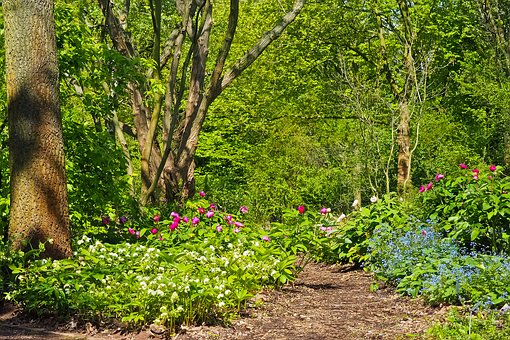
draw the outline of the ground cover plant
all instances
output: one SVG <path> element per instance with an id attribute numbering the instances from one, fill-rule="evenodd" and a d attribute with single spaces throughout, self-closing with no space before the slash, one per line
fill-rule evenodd
<path id="1" fill-rule="evenodd" d="M 264 228 L 248 220 L 249 208 L 242 205 L 236 213 L 228 213 L 206 199 L 202 191 L 199 198 L 188 202 L 178 211 L 154 208 L 147 210 L 143 216 L 105 214 L 89 232 L 74 239 L 74 252 L 71 258 L 63 260 L 33 259 L 28 264 L 22 261 L 10 261 L 11 280 L 7 284 L 6 298 L 20 304 L 27 310 L 41 314 L 76 315 L 85 320 L 104 321 L 121 320 L 131 327 L 154 323 L 165 326 L 172 330 L 183 324 L 223 322 L 228 323 L 233 316 L 246 307 L 246 302 L 264 287 L 275 287 L 293 280 L 298 272 L 313 258 L 319 256 L 323 243 L 328 241 L 322 221 L 324 214 L 305 211 L 304 205 L 286 212 L 286 216 L 293 224 L 276 223 L 272 228 Z"/>

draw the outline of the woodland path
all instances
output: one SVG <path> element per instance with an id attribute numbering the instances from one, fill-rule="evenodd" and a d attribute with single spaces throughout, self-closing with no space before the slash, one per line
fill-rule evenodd
<path id="1" fill-rule="evenodd" d="M 361 270 L 349 270 L 344 266 L 329 266 L 317 264 L 309 264 L 294 283 L 284 286 L 281 290 L 264 292 L 257 295 L 256 299 L 264 301 L 262 307 L 251 309 L 228 328 L 217 326 L 205 326 L 184 328 L 169 339 L 182 340 L 233 339 L 318 339 L 405 339 L 409 337 L 416 339 L 426 339 L 424 332 L 434 321 L 444 319 L 445 309 L 431 308 L 419 301 L 397 296 L 389 287 L 374 292 L 370 292 L 370 285 L 374 282 L 372 275 Z M 74 339 L 78 340 L 93 339 L 135 340 L 165 338 L 161 336 L 154 336 L 148 330 L 135 334 L 121 334 L 110 331 L 98 331 L 90 327 L 70 331 L 63 328 L 50 330 L 48 321 L 44 324 L 21 322 L 4 310 L 0 315 L 0 339 L 14 339 L 25 340 L 40 339 L 59 340 Z"/>

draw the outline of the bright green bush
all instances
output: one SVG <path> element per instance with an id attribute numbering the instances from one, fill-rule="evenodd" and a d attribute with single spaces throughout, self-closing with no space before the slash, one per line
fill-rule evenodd
<path id="1" fill-rule="evenodd" d="M 341 215 L 337 220 L 337 227 L 331 232 L 333 248 L 336 258 L 329 259 L 329 261 L 351 262 L 361 264 L 367 259 L 367 252 L 369 245 L 369 241 L 377 227 L 382 225 L 389 226 L 396 229 L 405 225 L 408 217 L 407 211 L 408 207 L 394 194 L 388 194 L 379 199 L 374 196 L 370 205 L 354 211 L 347 216 Z"/>
<path id="2" fill-rule="evenodd" d="M 314 221 L 313 213 L 305 214 L 302 207 L 287 214 L 289 224 L 278 224 L 266 229 L 250 223 L 246 218 L 250 213 L 244 205 L 234 214 L 223 211 L 204 197 L 186 203 L 179 211 L 149 209 L 140 217 L 105 215 L 101 217 L 102 231 L 76 239 L 72 258 L 58 261 L 44 260 L 31 261 L 27 267 L 21 262 L 10 263 L 10 269 L 15 277 L 8 282 L 7 298 L 20 304 L 30 311 L 41 313 L 75 314 L 85 319 L 98 320 L 122 319 L 132 325 L 140 325 L 155 322 L 173 329 L 182 324 L 208 322 L 219 319 L 228 322 L 232 313 L 241 310 L 250 298 L 263 287 L 279 285 L 294 280 L 296 274 L 310 259 L 319 256 L 327 239 L 323 224 Z M 101 241 L 108 232 L 124 239 L 116 244 Z M 303 261 L 295 264 L 298 257 Z"/>
<path id="3" fill-rule="evenodd" d="M 470 169 L 465 164 L 461 164 L 458 171 L 446 174 L 438 174 L 434 180 L 420 188 L 423 209 L 426 216 L 439 220 L 446 235 L 460 241 L 464 246 L 483 251 L 489 250 L 495 253 L 510 253 L 510 179 L 502 174 L 501 168 L 494 166 L 486 166 Z"/>
<path id="4" fill-rule="evenodd" d="M 477 339 L 482 340 L 487 339 L 498 340 L 502 340 L 510 338 L 510 313 L 503 311 L 479 312 L 472 313 L 472 311 L 459 311 L 455 309 L 450 312 L 446 323 L 437 323 L 427 331 L 427 336 L 439 340 L 448 339 L 452 340 Z"/>

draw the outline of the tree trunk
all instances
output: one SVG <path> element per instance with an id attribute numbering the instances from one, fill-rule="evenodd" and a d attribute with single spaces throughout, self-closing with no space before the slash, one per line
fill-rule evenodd
<path id="1" fill-rule="evenodd" d="M 4 0 L 3 5 L 5 25 L 5 34 L 10 155 L 11 183 L 11 212 L 9 230 L 9 237 L 13 242 L 14 249 L 24 249 L 37 248 L 40 242 L 47 242 L 44 257 L 63 258 L 71 256 L 70 229 L 67 196 L 61 116 L 59 105 L 59 90 L 55 32 L 53 14 L 53 1 L 49 0 L 29 1 L 17 0 Z"/>

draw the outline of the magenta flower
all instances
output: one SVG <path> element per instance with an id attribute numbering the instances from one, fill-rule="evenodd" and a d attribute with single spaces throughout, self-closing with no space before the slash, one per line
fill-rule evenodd
<path id="1" fill-rule="evenodd" d="M 152 227 L 151 232 L 153 235 L 157 233 L 158 232 L 157 228 L 153 228 Z"/>
<path id="2" fill-rule="evenodd" d="M 190 222 L 189 221 L 189 218 L 186 216 L 185 216 L 181 219 L 186 223 Z"/>
<path id="3" fill-rule="evenodd" d="M 466 164 L 462 163 L 458 165 L 460 166 L 459 167 L 462 169 L 467 169 L 468 167 Z"/>
<path id="4" fill-rule="evenodd" d="M 239 210 L 240 210 L 240 212 L 244 214 L 248 213 L 248 207 L 246 206 L 241 206 Z"/>
<path id="5" fill-rule="evenodd" d="M 158 241 L 159 239 L 159 241 L 163 241 L 163 237 L 159 237 Z"/>
<path id="6" fill-rule="evenodd" d="M 303 214 L 305 212 L 305 208 L 302 204 L 301 206 L 298 206 L 297 209 L 299 213 L 299 214 Z"/>
<path id="7" fill-rule="evenodd" d="M 207 211 L 203 208 L 199 207 L 198 210 L 199 214 L 205 214 L 206 212 Z"/>
<path id="8" fill-rule="evenodd" d="M 421 185 L 419 189 L 419 193 L 423 193 L 426 189 L 424 185 Z"/>
<path id="9" fill-rule="evenodd" d="M 180 217 L 178 213 L 176 212 L 171 212 L 170 216 L 174 218 Z"/>
<path id="10" fill-rule="evenodd" d="M 216 227 L 216 231 L 218 232 L 222 232 L 222 230 L 223 230 L 221 225 L 218 224 Z"/>
<path id="11" fill-rule="evenodd" d="M 209 208 L 212 210 L 216 210 L 217 208 L 215 204 L 211 203 L 210 202 Z"/>
<path id="12" fill-rule="evenodd" d="M 472 170 L 472 172 L 478 175 L 479 171 L 480 170 L 476 168 Z"/>
<path id="13" fill-rule="evenodd" d="M 177 218 L 176 216 L 173 220 L 173 223 L 179 224 L 179 223 L 181 219 L 178 215 Z"/>
<path id="14" fill-rule="evenodd" d="M 231 225 L 233 224 L 233 216 L 231 215 L 226 215 L 224 218 L 230 226 Z"/>
<path id="15" fill-rule="evenodd" d="M 269 242 L 270 241 L 270 237 L 266 235 L 264 236 L 262 236 L 262 240 L 266 242 Z"/>
<path id="16" fill-rule="evenodd" d="M 326 215 L 328 213 L 328 209 L 324 207 L 320 210 L 320 212 L 322 215 Z"/>
<path id="17" fill-rule="evenodd" d="M 489 170 L 493 172 L 497 170 L 497 167 L 495 165 L 491 165 L 489 168 Z"/>
<path id="18" fill-rule="evenodd" d="M 104 216 L 102 219 L 102 224 L 106 225 L 110 224 L 111 221 L 109 216 Z"/>
<path id="19" fill-rule="evenodd" d="M 206 213 L 205 217 L 206 216 L 208 218 L 212 218 L 214 215 L 214 211 L 210 210 Z"/>
<path id="20" fill-rule="evenodd" d="M 178 221 L 176 224 L 175 220 L 169 227 L 170 230 L 173 231 L 178 227 Z"/>
<path id="21" fill-rule="evenodd" d="M 159 222 L 160 220 L 160 216 L 156 214 L 153 218 L 154 222 Z"/>
<path id="22" fill-rule="evenodd" d="M 192 223 L 193 225 L 197 225 L 200 221 L 201 220 L 197 217 L 193 217 L 192 219 Z"/>
<path id="23" fill-rule="evenodd" d="M 240 222 L 236 222 L 234 223 L 235 227 L 242 228 L 244 227 L 244 224 Z"/>
<path id="24" fill-rule="evenodd" d="M 199 194 L 201 197 L 205 197 L 206 195 L 204 191 L 200 191 Z"/>
<path id="25" fill-rule="evenodd" d="M 135 234 L 135 230 L 132 228 L 128 228 L 128 232 L 133 235 Z"/>
<path id="26" fill-rule="evenodd" d="M 442 174 L 437 174 L 435 178 L 436 183 L 437 182 L 444 178 L 444 175 Z"/>
<path id="27" fill-rule="evenodd" d="M 426 191 L 427 191 L 431 190 L 433 186 L 433 184 L 434 183 L 430 182 L 427 184 Z"/>

